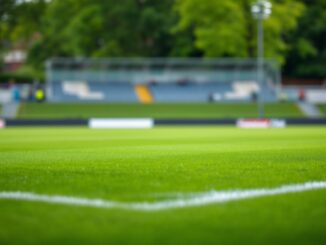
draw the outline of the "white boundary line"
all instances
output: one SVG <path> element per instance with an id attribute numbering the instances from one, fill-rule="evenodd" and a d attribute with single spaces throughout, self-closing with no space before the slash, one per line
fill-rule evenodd
<path id="1" fill-rule="evenodd" d="M 290 193 L 294 193 L 320 189 L 326 189 L 326 181 L 321 181 L 319 182 L 308 182 L 301 184 L 285 185 L 274 188 L 253 189 L 243 190 L 219 191 L 212 191 L 195 194 L 188 198 L 178 198 L 171 200 L 152 202 L 129 202 L 131 203 L 113 201 L 98 199 L 91 199 L 75 197 L 55 195 L 43 195 L 30 192 L 14 192 L 8 191 L 0 192 L 0 199 L 8 199 L 30 201 L 60 204 L 78 206 L 82 206 L 102 208 L 115 208 L 131 210 L 150 211 L 166 210 L 167 209 L 201 206 L 216 203 L 223 203 L 240 200 L 267 196 L 271 196 Z"/>

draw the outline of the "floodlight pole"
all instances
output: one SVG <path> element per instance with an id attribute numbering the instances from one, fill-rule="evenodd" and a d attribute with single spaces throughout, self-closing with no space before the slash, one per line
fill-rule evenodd
<path id="1" fill-rule="evenodd" d="M 257 19 L 257 78 L 259 86 L 259 91 L 257 100 L 258 108 L 258 114 L 259 118 L 263 118 L 264 116 L 264 104 L 262 90 L 263 92 L 264 68 L 264 32 L 263 23 L 264 19 L 268 17 L 271 13 L 271 7 L 272 7 L 271 3 L 267 0 L 257 0 L 257 2 L 256 3 L 252 5 L 252 13 Z"/>
<path id="2" fill-rule="evenodd" d="M 262 16 L 258 18 L 257 25 L 257 78 L 259 86 L 258 101 L 258 114 L 259 118 L 263 118 L 264 116 L 264 104 L 262 91 L 263 91 L 264 68 L 264 35 L 263 20 Z"/>

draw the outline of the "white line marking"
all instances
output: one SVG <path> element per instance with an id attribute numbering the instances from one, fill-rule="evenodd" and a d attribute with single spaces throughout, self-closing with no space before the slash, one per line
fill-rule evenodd
<path id="1" fill-rule="evenodd" d="M 319 189 L 326 189 L 326 181 L 322 181 L 318 182 L 308 182 L 301 184 L 286 185 L 275 188 L 252 189 L 244 190 L 216 191 L 212 191 L 195 194 L 188 198 L 177 198 L 173 200 L 160 201 L 156 202 L 133 202 L 129 203 L 105 200 L 101 199 L 92 199 L 55 195 L 54 196 L 37 194 L 29 192 L 0 192 L 0 199 L 9 199 L 31 201 L 79 206 L 95 207 L 102 208 L 114 208 L 147 211 L 155 211 L 168 209 L 189 207 L 206 205 L 216 203 L 221 203 L 266 196 L 271 196 L 283 194 L 301 192 Z"/>

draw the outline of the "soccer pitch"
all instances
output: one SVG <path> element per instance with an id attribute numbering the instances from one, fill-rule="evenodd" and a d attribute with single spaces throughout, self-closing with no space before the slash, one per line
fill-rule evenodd
<path id="1" fill-rule="evenodd" d="M 326 116 L 326 105 L 319 105 L 319 110 L 324 114 L 322 115 Z"/>
<path id="2" fill-rule="evenodd" d="M 18 114 L 18 118 L 28 119 L 49 118 L 78 118 L 101 117 L 119 117 L 128 118 L 132 117 L 173 118 L 228 118 L 251 117 L 257 117 L 257 105 L 253 103 L 167 103 L 142 104 L 104 103 L 46 103 L 26 103 L 21 106 Z M 293 118 L 300 117 L 304 117 L 303 113 L 299 110 L 295 103 L 269 103 L 265 105 L 265 117 L 288 117 Z"/>
<path id="3" fill-rule="evenodd" d="M 9 128 L 0 131 L 0 243 L 96 243 L 119 244 L 323 244 L 326 240 L 326 189 L 303 189 L 295 193 L 290 191 L 276 192 L 283 185 L 298 185 L 310 182 L 326 183 L 326 127 L 291 127 L 284 129 L 259 129 L 245 130 L 232 127 L 158 127 L 153 129 L 95 130 L 84 128 Z M 226 196 L 244 195 L 242 190 L 253 190 L 265 188 L 260 196 L 231 200 L 224 202 L 212 201 L 212 195 L 227 191 Z M 22 193 L 33 193 L 40 199 L 28 200 Z M 19 200 L 4 197 L 5 192 L 13 192 Z M 198 199 L 197 205 L 164 206 L 169 203 L 193 204 Z M 131 207 L 152 207 L 162 203 L 165 209 L 137 208 Z M 94 199 L 113 205 L 100 205 Z M 91 205 L 82 205 L 82 200 L 87 200 Z M 56 194 L 67 198 L 55 199 Z"/>

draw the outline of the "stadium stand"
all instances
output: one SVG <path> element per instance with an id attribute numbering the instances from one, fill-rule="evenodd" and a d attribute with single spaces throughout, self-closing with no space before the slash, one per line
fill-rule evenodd
<path id="1" fill-rule="evenodd" d="M 81 60 L 58 58 L 48 62 L 47 69 L 47 85 L 50 102 L 94 102 L 126 102 L 130 103 L 175 102 L 193 102 L 232 101 L 241 102 L 256 101 L 258 93 L 262 95 L 265 102 L 273 102 L 277 100 L 276 88 L 279 83 L 279 70 L 272 61 L 266 61 L 263 85 L 259 85 L 256 78 L 256 60 L 236 60 L 232 59 L 220 60 L 180 59 L 105 59 L 93 60 L 87 59 Z"/>
<path id="2" fill-rule="evenodd" d="M 137 102 L 138 99 L 134 91 L 133 85 L 126 83 L 110 83 L 104 84 L 100 82 L 74 81 L 64 81 L 61 83 L 55 83 L 52 88 L 54 96 L 54 101 L 76 102 L 77 101 L 96 101 L 119 102 Z"/>
<path id="3" fill-rule="evenodd" d="M 259 92 L 259 87 L 256 82 L 250 82 L 218 83 L 189 83 L 182 85 L 177 83 L 147 84 L 113 83 L 91 82 L 83 81 L 63 81 L 65 82 L 55 84 L 52 88 L 55 95 L 55 101 L 63 101 L 67 102 L 82 101 L 130 102 L 152 103 L 153 102 L 210 102 L 210 96 L 214 96 L 215 100 L 226 101 L 233 101 L 244 102 L 253 100 L 253 94 Z M 267 86 L 263 86 L 262 91 L 265 102 L 273 102 L 277 100 L 277 97 L 274 90 Z"/>

